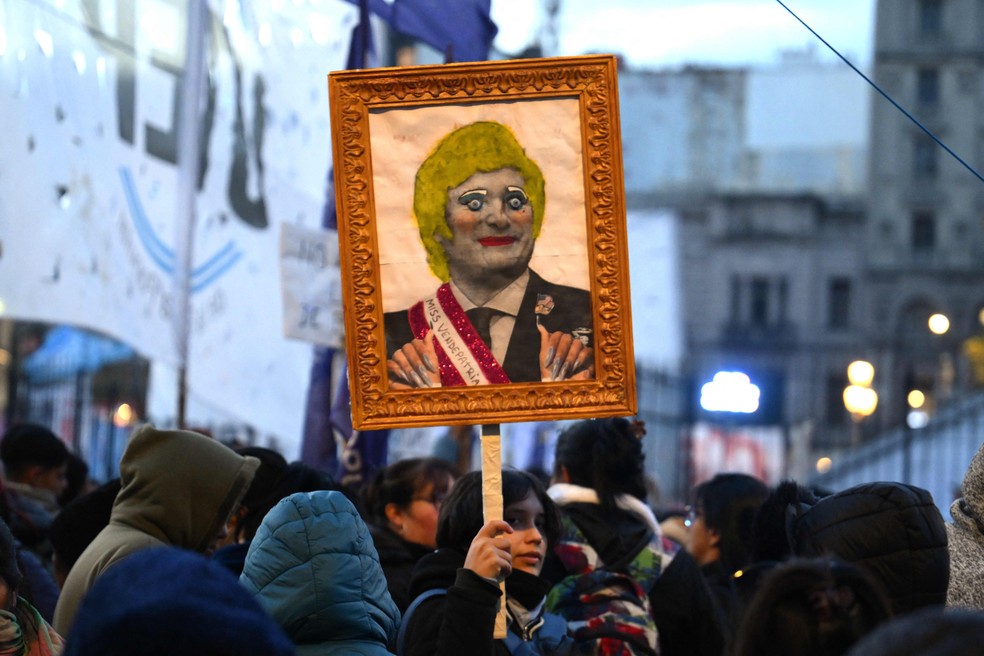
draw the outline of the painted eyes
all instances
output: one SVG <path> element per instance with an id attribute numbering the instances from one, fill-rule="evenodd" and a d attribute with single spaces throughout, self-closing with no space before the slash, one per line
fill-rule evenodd
<path id="1" fill-rule="evenodd" d="M 507 187 L 503 199 L 503 203 L 505 208 L 512 211 L 518 211 L 523 209 L 529 204 L 529 200 L 523 189 L 516 187 Z M 459 203 L 463 205 L 472 211 L 477 212 L 481 210 L 487 202 L 488 194 L 488 190 L 474 190 L 463 193 L 459 198 Z"/>
<path id="2" fill-rule="evenodd" d="M 486 194 L 483 192 L 473 191 L 475 192 L 467 192 L 459 198 L 459 202 L 467 207 L 470 211 L 477 211 L 481 210 L 485 202 Z"/>
<path id="3" fill-rule="evenodd" d="M 504 200 L 506 207 L 512 210 L 517 211 L 523 209 L 529 202 L 525 193 L 522 189 L 516 188 L 508 188 Z"/>

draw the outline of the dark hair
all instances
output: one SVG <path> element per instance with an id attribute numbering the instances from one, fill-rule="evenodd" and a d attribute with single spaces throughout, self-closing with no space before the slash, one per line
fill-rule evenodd
<path id="1" fill-rule="evenodd" d="M 554 471 L 557 475 L 562 467 L 566 468 L 572 484 L 594 489 L 598 496 L 602 507 L 609 510 L 615 508 L 617 495 L 627 494 L 646 501 L 646 490 L 642 444 L 635 425 L 628 418 L 612 418 L 585 420 L 574 424 L 560 434 L 556 445 Z"/>
<path id="2" fill-rule="evenodd" d="M 324 472 L 296 460 L 287 465 L 275 483 L 263 498 L 249 509 L 247 513 L 237 525 L 237 535 L 247 539 L 252 539 L 268 511 L 276 505 L 280 500 L 297 492 L 309 492 L 321 490 L 338 490 L 344 492 L 331 476 Z"/>
<path id="3" fill-rule="evenodd" d="M 247 512 L 264 501 L 272 491 L 287 468 L 288 464 L 285 458 L 275 450 L 262 447 L 248 446 L 234 449 L 239 455 L 256 457 L 260 461 L 260 465 L 241 502 L 241 506 L 246 508 Z M 244 528 L 242 522 L 237 522 L 234 534 L 235 539 L 239 541 L 243 536 Z"/>
<path id="4" fill-rule="evenodd" d="M 791 480 L 781 482 L 762 502 L 753 520 L 750 557 L 753 562 L 762 561 L 782 561 L 793 555 L 790 533 L 792 523 L 799 514 L 816 503 L 818 499 L 812 490 Z"/>
<path id="5" fill-rule="evenodd" d="M 18 423 L 8 429 L 0 442 L 0 457 L 8 474 L 15 474 L 28 467 L 37 465 L 47 468 L 54 468 L 66 465 L 68 458 L 68 450 L 63 441 L 47 428 L 38 424 L 28 423 Z"/>
<path id="6" fill-rule="evenodd" d="M 406 509 L 428 484 L 433 483 L 433 493 L 444 496 L 452 486 L 452 482 L 458 475 L 457 469 L 451 464 L 443 459 L 429 457 L 407 459 L 399 461 L 379 470 L 365 487 L 362 494 L 363 504 L 370 521 L 383 526 L 387 524 L 385 509 L 388 504 L 393 503 L 402 509 Z"/>
<path id="7" fill-rule="evenodd" d="M 791 654 L 802 656 L 839 656 L 873 628 L 891 616 L 889 603 L 878 583 L 855 565 L 828 559 L 793 559 L 771 570 L 753 597 L 739 627 L 733 656 L 777 656 Z"/>
<path id="8" fill-rule="evenodd" d="M 482 472 L 474 471 L 466 474 L 456 481 L 440 511 L 436 541 L 437 547 L 447 547 L 466 553 L 473 539 L 484 524 L 483 517 Z M 544 524 L 543 535 L 549 549 L 558 541 L 561 531 L 559 510 L 538 478 L 524 470 L 502 469 L 503 509 L 522 501 L 533 493 L 540 502 L 544 511 Z"/>
<path id="9" fill-rule="evenodd" d="M 69 451 L 68 453 L 66 474 L 67 486 L 57 500 L 60 507 L 64 507 L 79 496 L 86 487 L 89 482 L 89 466 L 81 456 Z"/>
<path id="10" fill-rule="evenodd" d="M 744 566 L 749 561 L 753 521 L 760 506 L 769 493 L 769 488 L 765 483 L 750 475 L 739 473 L 721 473 L 698 485 L 694 492 L 694 507 L 701 516 L 706 527 L 715 531 L 719 537 L 717 547 L 720 553 L 719 560 L 729 573 Z"/>
<path id="11" fill-rule="evenodd" d="M 54 553 L 65 572 L 69 570 L 102 529 L 108 525 L 115 499 L 121 487 L 120 478 L 114 478 L 94 490 L 78 497 L 63 508 L 53 519 L 48 534 Z"/>

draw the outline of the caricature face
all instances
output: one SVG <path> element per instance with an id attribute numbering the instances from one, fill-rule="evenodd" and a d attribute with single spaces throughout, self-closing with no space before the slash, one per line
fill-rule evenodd
<path id="1" fill-rule="evenodd" d="M 525 181 L 521 174 L 512 169 L 500 169 L 492 172 L 478 172 L 447 193 L 446 218 L 452 233 L 451 239 L 436 237 L 444 247 L 452 279 L 474 285 L 509 283 L 524 272 L 533 253 L 534 241 L 532 234 L 533 210 L 524 187 Z"/>

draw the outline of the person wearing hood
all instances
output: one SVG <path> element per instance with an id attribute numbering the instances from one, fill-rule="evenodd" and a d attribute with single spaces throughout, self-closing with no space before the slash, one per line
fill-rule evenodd
<path id="1" fill-rule="evenodd" d="M 439 519 L 436 551 L 421 558 L 414 570 L 410 586 L 412 603 L 402 621 L 400 653 L 409 656 L 437 656 L 526 654 L 530 656 L 566 656 L 578 653 L 563 618 L 545 611 L 546 595 L 551 585 L 539 576 L 547 550 L 558 538 L 560 529 L 558 512 L 538 479 L 527 472 L 505 469 L 502 473 L 503 521 L 491 520 L 483 524 L 482 478 L 480 472 L 468 472 L 457 481 L 446 499 Z M 500 583 L 503 579 L 506 592 L 507 635 L 504 639 L 494 639 L 494 627 L 501 595 Z"/>
<path id="2" fill-rule="evenodd" d="M 114 501 L 109 523 L 85 549 L 68 574 L 55 610 L 54 627 L 64 636 L 69 636 L 78 606 L 97 578 L 128 555 L 151 547 L 174 546 L 208 555 L 225 532 L 226 523 L 239 504 L 250 484 L 259 465 L 257 458 L 240 455 L 228 447 L 200 433 L 182 430 L 160 430 L 145 424 L 131 436 L 119 464 L 121 488 Z"/>
<path id="3" fill-rule="evenodd" d="M 793 504 L 788 508 L 785 526 L 793 552 L 797 557 L 810 558 L 833 555 L 843 561 L 861 566 L 882 586 L 889 599 L 894 614 L 899 615 L 927 606 L 942 606 L 946 601 L 950 569 L 945 522 L 930 493 L 916 486 L 892 481 L 878 481 L 862 484 L 825 496 L 812 505 Z"/>
<path id="4" fill-rule="evenodd" d="M 597 567 L 629 572 L 637 561 L 648 563 L 645 580 L 638 580 L 648 599 L 648 618 L 635 612 L 622 621 L 655 624 L 659 644 L 648 648 L 665 656 L 716 656 L 722 653 L 724 639 L 712 595 L 696 561 L 678 544 L 663 536 L 653 512 L 645 502 L 646 493 L 642 444 L 642 424 L 623 418 L 580 420 L 566 429 L 558 438 L 555 454 L 553 484 L 548 491 L 576 532 L 568 535 L 583 536 L 586 542 L 568 541 L 554 548 L 544 568 L 544 576 L 556 585 L 576 571 L 586 558 L 595 559 Z"/>
<path id="5" fill-rule="evenodd" d="M 964 476 L 960 496 L 952 504 L 950 510 L 953 521 L 946 524 L 950 565 L 950 577 L 946 600 L 946 606 L 958 606 L 984 610 L 984 445 L 973 457 Z"/>
<path id="6" fill-rule="evenodd" d="M 395 644 L 401 615 L 390 597 L 378 556 L 367 527 L 352 503 L 339 490 L 294 493 L 283 499 L 266 514 L 249 547 L 240 582 L 281 627 L 296 646 L 298 656 L 327 656 L 332 655 L 385 656 Z"/>

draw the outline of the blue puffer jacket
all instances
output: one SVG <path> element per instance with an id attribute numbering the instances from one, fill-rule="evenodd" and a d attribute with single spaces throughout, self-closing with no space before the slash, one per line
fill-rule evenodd
<path id="1" fill-rule="evenodd" d="M 282 500 L 266 515 L 251 544 L 240 581 L 259 601 L 297 645 L 299 656 L 317 656 L 336 654 L 378 656 L 389 654 L 394 646 L 401 617 L 388 592 L 387 583 L 367 527 L 349 500 L 341 493 L 330 490 L 294 494 Z"/>

